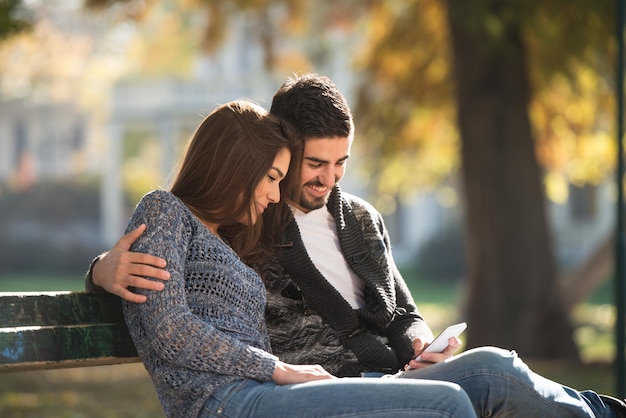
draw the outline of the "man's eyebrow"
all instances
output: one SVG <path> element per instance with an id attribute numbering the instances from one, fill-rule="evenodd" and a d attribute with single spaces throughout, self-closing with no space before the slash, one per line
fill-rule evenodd
<path id="1" fill-rule="evenodd" d="M 285 176 L 285 174 L 277 167 L 273 166 L 272 165 L 271 170 L 275 170 L 278 174 L 280 178 L 284 178 Z"/>
<path id="2" fill-rule="evenodd" d="M 329 162 L 330 161 L 326 160 L 315 157 L 304 156 L 304 159 L 313 162 L 315 162 L 323 164 L 328 164 Z"/>
<path id="3" fill-rule="evenodd" d="M 320 158 L 314 157 L 304 156 L 303 158 L 306 160 L 313 162 L 316 162 L 322 164 L 329 164 L 330 162 L 329 160 L 325 160 Z M 349 157 L 349 155 L 347 155 L 336 161 L 338 162 L 342 162 L 348 159 Z"/>

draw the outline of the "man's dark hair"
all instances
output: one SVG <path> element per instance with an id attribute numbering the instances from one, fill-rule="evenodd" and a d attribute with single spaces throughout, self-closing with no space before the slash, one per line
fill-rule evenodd
<path id="1" fill-rule="evenodd" d="M 289 79 L 280 87 L 273 97 L 270 113 L 286 120 L 296 128 L 304 139 L 317 138 L 326 138 L 349 137 L 353 136 L 353 126 L 352 115 L 347 102 L 334 83 L 327 77 L 311 73 Z"/>

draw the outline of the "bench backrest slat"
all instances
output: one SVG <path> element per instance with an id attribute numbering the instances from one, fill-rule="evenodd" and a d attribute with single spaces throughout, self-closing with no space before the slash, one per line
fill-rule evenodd
<path id="1" fill-rule="evenodd" d="M 124 322 L 120 298 L 112 295 L 103 293 L 71 292 L 55 292 L 35 293 L 27 292 L 25 293 L 0 293 L 0 315 L 1 321 L 0 326 L 7 327 L 69 325 L 111 323 Z"/>
<path id="2" fill-rule="evenodd" d="M 114 295 L 80 292 L 63 292 L 59 293 L 0 293 L 0 354 L 0 372 L 22 370 L 73 367 L 133 362 L 138 361 L 137 354 L 123 319 L 121 300 Z"/>

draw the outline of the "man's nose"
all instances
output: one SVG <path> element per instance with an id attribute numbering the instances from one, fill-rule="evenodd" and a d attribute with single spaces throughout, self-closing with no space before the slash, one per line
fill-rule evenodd
<path id="1" fill-rule="evenodd" d="M 328 165 L 325 169 L 322 174 L 321 179 L 321 183 L 322 183 L 327 186 L 333 186 L 335 183 L 336 176 L 335 169 L 333 165 Z"/>

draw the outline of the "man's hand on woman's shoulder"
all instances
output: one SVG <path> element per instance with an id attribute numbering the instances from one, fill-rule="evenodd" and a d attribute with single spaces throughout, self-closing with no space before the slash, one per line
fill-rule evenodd
<path id="1" fill-rule="evenodd" d="M 131 302 L 142 303 L 146 301 L 146 296 L 131 292 L 128 287 L 140 288 L 157 291 L 164 289 L 163 281 L 171 278 L 169 273 L 166 269 L 166 261 L 158 257 L 147 254 L 131 252 L 130 247 L 145 230 L 146 226 L 143 224 L 121 237 L 109 252 L 102 256 L 93 266 L 92 277 L 93 283 L 110 293 L 117 295 Z M 149 280 L 144 277 L 151 277 L 160 281 Z"/>

